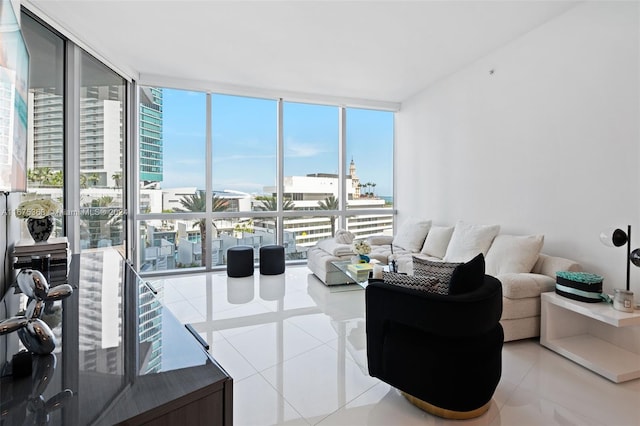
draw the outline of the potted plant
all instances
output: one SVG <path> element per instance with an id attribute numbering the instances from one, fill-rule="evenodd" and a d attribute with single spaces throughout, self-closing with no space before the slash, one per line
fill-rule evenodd
<path id="1" fill-rule="evenodd" d="M 48 198 L 23 201 L 15 211 L 15 217 L 22 219 L 26 219 L 27 223 L 27 228 L 31 236 L 35 242 L 46 242 L 53 231 L 55 222 L 52 216 L 60 211 L 60 205 L 55 201 Z"/>

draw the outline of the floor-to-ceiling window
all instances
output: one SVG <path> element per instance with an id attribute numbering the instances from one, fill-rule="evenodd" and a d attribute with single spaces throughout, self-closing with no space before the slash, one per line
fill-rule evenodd
<path id="1" fill-rule="evenodd" d="M 225 254 L 228 248 L 237 245 L 248 245 L 254 248 L 254 258 L 258 260 L 259 248 L 263 245 L 277 243 L 278 220 L 273 214 L 278 208 L 275 188 L 277 180 L 277 126 L 278 104 L 275 100 L 217 94 L 211 95 L 212 151 L 211 159 L 212 189 L 214 212 L 211 246 L 212 250 L 211 257 L 213 266 L 226 264 Z"/>
<path id="2" fill-rule="evenodd" d="M 80 183 L 80 235 L 81 249 L 87 249 L 110 246 L 122 246 L 125 240 L 123 170 L 125 154 L 124 150 L 126 106 L 126 81 L 86 52 L 82 52 L 80 61 L 79 138 L 79 170 L 73 172 Z"/>
<path id="3" fill-rule="evenodd" d="M 360 238 L 375 234 L 391 234 L 393 227 L 393 112 L 361 109 L 212 93 L 191 92 L 159 87 L 141 86 L 139 92 L 139 207 L 137 217 L 139 241 L 138 259 L 140 271 L 147 272 L 221 266 L 226 264 L 226 251 L 231 246 L 248 245 L 253 247 L 257 262 L 260 246 L 277 243 L 284 246 L 287 260 L 305 259 L 307 249 L 321 239 L 331 237 L 338 227 L 346 227 Z"/>
<path id="4" fill-rule="evenodd" d="M 139 173 L 139 234 L 138 256 L 141 271 L 197 268 L 205 265 L 203 254 L 206 250 L 206 119 L 206 94 L 201 92 L 142 86 L 139 91 L 139 155 L 138 159 Z"/>
<path id="5" fill-rule="evenodd" d="M 393 147 L 394 121 L 392 112 L 366 109 L 346 108 L 346 161 L 348 194 L 347 205 L 349 212 L 346 228 L 360 238 L 391 231 L 393 224 L 393 213 L 384 210 L 393 207 Z"/>
<path id="6" fill-rule="evenodd" d="M 22 13 L 21 24 L 23 34 L 30 53 L 30 67 L 28 113 L 27 162 L 28 192 L 23 195 L 23 199 L 50 198 L 63 205 L 63 189 L 65 165 L 64 158 L 64 110 L 65 106 L 64 91 L 64 56 L 65 42 L 62 38 L 39 23 L 29 15 Z M 64 223 L 62 215 L 58 214 L 54 216 L 56 224 L 54 231 L 55 236 L 64 235 Z M 21 237 L 27 239 L 29 235 L 24 223 L 21 230 Z"/>
<path id="7" fill-rule="evenodd" d="M 117 245 L 124 250 L 126 230 L 125 211 L 125 148 L 128 137 L 127 115 L 128 83 L 124 78 L 87 52 L 49 27 L 24 8 L 21 15 L 22 29 L 30 55 L 30 69 L 28 115 L 28 157 L 27 161 L 28 191 L 22 199 L 51 198 L 59 202 L 61 208 L 55 216 L 56 226 L 54 232 L 56 236 L 71 235 L 71 248 L 76 251 Z M 25 225 L 21 232 L 22 238 L 29 238 Z"/>
<path id="8" fill-rule="evenodd" d="M 25 37 L 31 55 L 29 153 L 29 192 L 25 197 L 51 197 L 61 202 L 66 216 L 57 216 L 57 235 L 76 234 L 74 250 L 124 245 L 127 232 L 126 185 L 136 188 L 135 243 L 138 267 L 159 270 L 225 265 L 225 250 L 229 244 L 251 244 L 257 249 L 263 244 L 276 243 L 286 246 L 287 259 L 306 259 L 306 250 L 320 239 L 331 236 L 337 227 L 346 227 L 359 236 L 392 232 L 393 112 L 351 108 L 342 105 L 312 104 L 274 98 L 265 99 L 153 87 L 140 87 L 135 108 L 139 117 L 135 183 L 126 176 L 130 83 L 118 73 L 24 10 L 22 17 Z"/>
<path id="9" fill-rule="evenodd" d="M 340 225 L 338 215 L 333 212 L 339 210 L 340 185 L 339 176 L 340 161 L 339 126 L 340 109 L 336 106 L 319 105 L 305 103 L 285 102 L 283 106 L 283 123 L 284 167 L 283 198 L 292 202 L 296 209 L 316 213 L 298 217 L 287 217 L 284 221 L 284 226 L 291 243 L 296 245 L 288 257 L 296 253 L 298 258 L 305 258 L 307 248 L 315 244 L 318 240 L 332 236 Z"/>

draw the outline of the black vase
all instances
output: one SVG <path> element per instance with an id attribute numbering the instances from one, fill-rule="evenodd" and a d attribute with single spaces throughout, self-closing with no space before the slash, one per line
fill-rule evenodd
<path id="1" fill-rule="evenodd" d="M 46 242 L 49 238 L 54 228 L 54 220 L 52 216 L 47 216 L 43 218 L 31 218 L 27 219 L 27 228 L 31 236 L 35 242 Z"/>

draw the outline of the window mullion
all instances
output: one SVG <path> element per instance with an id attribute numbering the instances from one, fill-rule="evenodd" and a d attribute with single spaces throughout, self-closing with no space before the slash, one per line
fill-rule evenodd
<path id="1" fill-rule="evenodd" d="M 68 239 L 71 253 L 80 253 L 80 218 L 79 214 L 68 214 L 72 212 L 80 212 L 80 109 L 81 49 L 72 43 L 68 41 L 66 45 L 67 50 L 65 66 L 66 72 L 64 107 L 65 111 L 65 139 L 64 144 L 65 148 L 64 201 L 67 214 L 64 215 L 66 235 Z"/>
<path id="2" fill-rule="evenodd" d="M 213 176 L 212 163 L 213 165 L 212 156 L 213 152 L 212 141 L 212 93 L 206 93 L 206 128 L 205 171 L 206 178 L 205 181 L 205 204 L 206 202 L 205 215 L 206 221 L 205 225 L 206 239 L 201 239 L 201 252 L 206 253 L 205 264 L 205 270 L 211 270 L 212 266 L 212 244 L 213 228 L 212 223 L 213 193 L 212 180 Z M 206 244 L 206 248 L 202 246 Z"/>
<path id="3" fill-rule="evenodd" d="M 346 152 L 347 148 L 346 133 L 346 108 L 342 106 L 338 107 L 339 117 L 339 191 L 338 196 L 339 202 L 338 206 L 339 212 L 339 223 L 338 228 L 346 229 L 346 216 L 345 212 L 347 208 L 346 163 Z"/>
<path id="4" fill-rule="evenodd" d="M 283 213 L 284 191 L 284 140 L 283 136 L 284 132 L 283 123 L 284 123 L 283 119 L 284 103 L 282 98 L 279 98 L 277 105 L 277 147 L 276 151 L 277 163 L 276 169 L 277 189 L 277 213 L 276 224 L 277 235 L 276 240 L 278 244 L 282 244 L 284 241 L 284 217 Z"/>

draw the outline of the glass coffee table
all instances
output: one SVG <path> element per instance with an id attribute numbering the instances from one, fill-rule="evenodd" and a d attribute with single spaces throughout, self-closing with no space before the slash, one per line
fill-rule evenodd
<path id="1" fill-rule="evenodd" d="M 344 274 L 348 278 L 351 283 L 341 284 L 329 286 L 334 290 L 338 289 L 335 287 L 341 287 L 346 286 L 353 287 L 349 289 L 359 289 L 355 286 L 358 286 L 362 288 L 366 288 L 369 279 L 373 271 L 371 270 L 365 273 L 362 272 L 358 273 L 348 267 L 354 263 L 349 260 L 343 261 L 332 261 L 331 264 Z M 381 265 L 383 264 L 373 262 L 372 264 L 376 264 L 382 266 L 386 269 L 386 265 Z"/>

